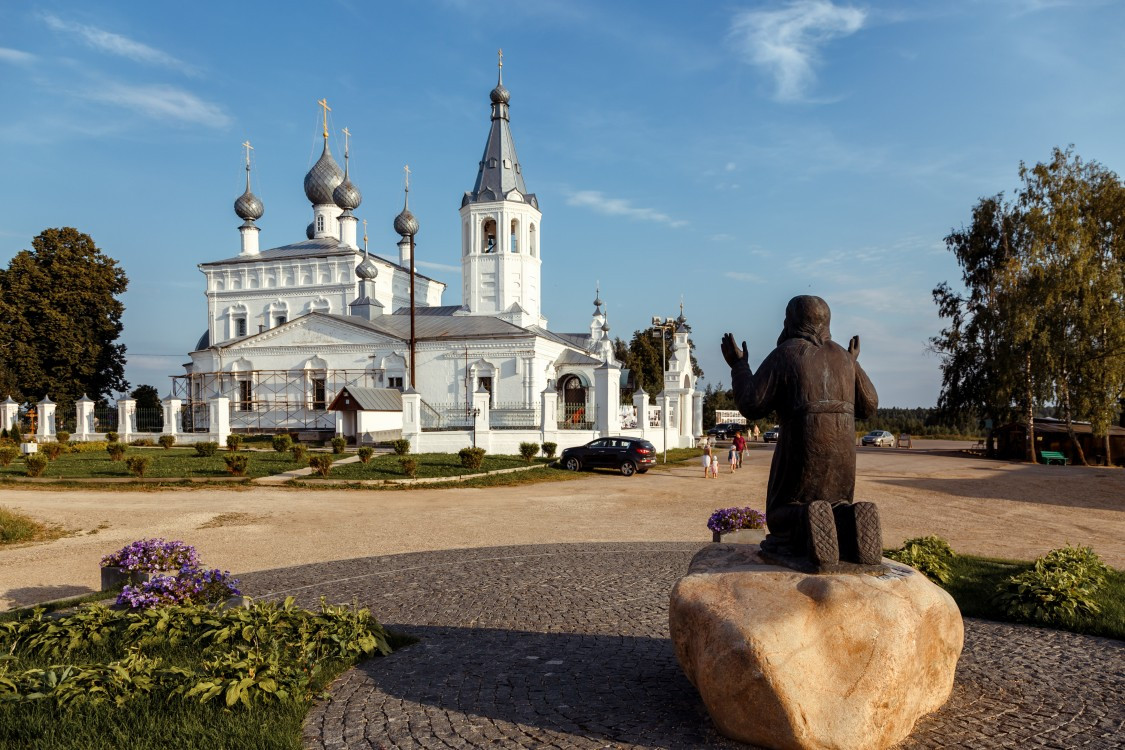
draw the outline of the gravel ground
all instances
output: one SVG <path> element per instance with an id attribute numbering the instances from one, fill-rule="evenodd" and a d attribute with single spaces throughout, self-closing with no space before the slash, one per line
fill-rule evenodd
<path id="1" fill-rule="evenodd" d="M 0 488 L 0 503 L 72 532 L 54 542 L 0 548 L 0 609 L 89 592 L 99 586 L 98 562 L 102 556 L 146 535 L 182 539 L 197 546 L 205 563 L 241 574 L 289 566 L 430 550 L 580 542 L 705 542 L 710 538 L 704 522 L 715 508 L 740 504 L 762 509 L 772 447 L 754 445 L 742 471 L 706 481 L 694 463 L 629 478 L 605 472 L 576 481 L 484 489 L 423 489 L 398 491 L 302 490 L 269 487 L 168 490 L 145 492 L 109 490 L 100 485 L 72 491 L 9 485 Z M 1108 564 L 1125 569 L 1125 472 L 1117 469 L 1025 465 L 966 457 L 951 449 L 958 444 L 917 441 L 915 449 L 858 449 L 856 497 L 878 502 L 887 547 L 910 537 L 934 533 L 946 538 L 958 552 L 1028 559 L 1068 542 L 1092 545 Z"/>

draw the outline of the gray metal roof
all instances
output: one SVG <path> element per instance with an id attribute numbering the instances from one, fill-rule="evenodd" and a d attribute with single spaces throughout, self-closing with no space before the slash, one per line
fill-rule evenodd
<path id="1" fill-rule="evenodd" d="M 415 315 L 415 335 L 417 341 L 478 338 L 519 338 L 535 334 L 531 331 L 490 316 L 437 316 Z M 370 321 L 351 316 L 322 313 L 309 313 L 323 315 L 341 321 L 369 328 L 381 334 L 406 341 L 410 338 L 410 318 L 408 313 L 379 316 Z"/>
<path id="2" fill-rule="evenodd" d="M 596 365 L 603 364 L 601 360 L 595 358 L 570 349 L 565 349 L 555 361 L 555 366 L 572 365 Z"/>
<path id="3" fill-rule="evenodd" d="M 463 305 L 447 305 L 443 306 L 417 307 L 415 311 L 416 316 L 450 316 L 455 315 L 459 312 L 467 312 Z M 394 310 L 395 314 L 402 314 L 409 315 L 409 307 L 405 306 Z"/>
<path id="4" fill-rule="evenodd" d="M 354 386 L 349 385 L 342 388 L 327 409 L 332 410 L 339 408 L 338 402 L 347 395 L 351 396 L 363 411 L 379 411 L 402 412 L 402 403 L 401 392 L 396 389 L 384 388 L 374 388 Z"/>
<path id="5" fill-rule="evenodd" d="M 527 192 L 509 124 L 508 102 L 511 94 L 499 84 L 491 94 L 491 126 L 473 190 L 465 194 L 462 205 L 471 203 L 503 200 L 514 190 L 519 192 L 527 202 L 538 209 L 537 197 Z M 502 90 L 503 96 L 497 95 Z"/>

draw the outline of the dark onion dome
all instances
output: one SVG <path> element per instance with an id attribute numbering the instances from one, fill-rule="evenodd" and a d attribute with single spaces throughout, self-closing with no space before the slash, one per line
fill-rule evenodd
<path id="1" fill-rule="evenodd" d="M 343 181 L 335 188 L 332 195 L 333 201 L 338 207 L 344 210 L 354 210 L 358 208 L 362 201 L 362 196 L 358 188 L 351 182 L 349 177 L 345 174 Z"/>
<path id="2" fill-rule="evenodd" d="M 364 280 L 374 280 L 378 275 L 378 268 L 375 262 L 369 255 L 365 255 L 363 261 L 357 266 L 355 271 L 358 278 Z"/>
<path id="3" fill-rule="evenodd" d="M 333 204 L 333 193 L 343 180 L 343 173 L 333 158 L 330 151 L 327 138 L 325 138 L 324 148 L 321 156 L 304 178 L 304 190 L 307 197 L 313 205 L 322 205 Z"/>
<path id="4" fill-rule="evenodd" d="M 394 218 L 394 230 L 399 234 L 403 236 L 408 236 L 417 235 L 419 228 L 419 223 L 408 207 L 406 207 Z"/>
<path id="5" fill-rule="evenodd" d="M 490 99 L 493 104 L 508 104 L 510 101 L 510 93 L 500 81 L 497 85 L 490 93 Z"/>
<path id="6" fill-rule="evenodd" d="M 606 320 L 603 324 L 601 328 L 603 332 L 603 333 L 607 333 L 611 330 L 608 324 L 608 320 Z"/>
<path id="7" fill-rule="evenodd" d="M 246 221 L 251 221 L 259 219 L 264 215 L 264 206 L 261 200 L 257 197 L 248 189 L 234 202 L 234 209 L 237 216 Z"/>
<path id="8" fill-rule="evenodd" d="M 307 226 L 306 231 L 306 237 L 310 240 L 314 239 L 315 234 L 314 223 L 310 222 Z"/>

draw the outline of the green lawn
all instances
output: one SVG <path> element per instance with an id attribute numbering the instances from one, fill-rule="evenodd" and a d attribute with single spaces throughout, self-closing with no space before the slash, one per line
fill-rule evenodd
<path id="1" fill-rule="evenodd" d="M 348 481 L 399 479 L 405 478 L 400 459 L 407 458 L 414 460 L 417 466 L 417 477 L 422 478 L 445 477 L 453 477 L 528 466 L 527 461 L 520 456 L 485 455 L 480 470 L 472 472 L 462 466 L 458 454 L 432 453 L 403 455 L 387 454 L 374 456 L 366 465 L 360 462 L 332 467 L 328 479 Z M 546 464 L 552 461 L 545 458 L 534 459 L 533 464 Z"/>
<path id="2" fill-rule="evenodd" d="M 152 463 L 145 476 L 150 478 L 230 477 L 222 457 L 230 453 L 222 448 L 213 457 L 198 457 L 192 447 L 175 447 L 168 449 L 129 446 L 124 457 L 142 455 L 152 458 Z M 83 478 L 129 478 L 133 476 L 123 461 L 112 462 L 105 450 L 99 451 L 63 454 L 50 464 L 42 476 L 50 478 L 76 479 Z M 247 477 L 269 476 L 297 468 L 307 464 L 298 465 L 289 453 L 280 454 L 273 451 L 241 451 L 249 457 Z M 21 457 L 6 467 L 0 467 L 0 478 L 27 476 L 24 463 Z"/>

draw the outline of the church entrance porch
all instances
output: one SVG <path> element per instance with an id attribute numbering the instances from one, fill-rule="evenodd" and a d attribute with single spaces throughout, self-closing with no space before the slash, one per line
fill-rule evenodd
<path id="1" fill-rule="evenodd" d="M 561 377 L 558 389 L 561 401 L 558 414 L 558 429 L 592 430 L 595 417 L 589 404 L 588 393 L 589 389 L 583 382 L 578 375 L 570 374 Z"/>

